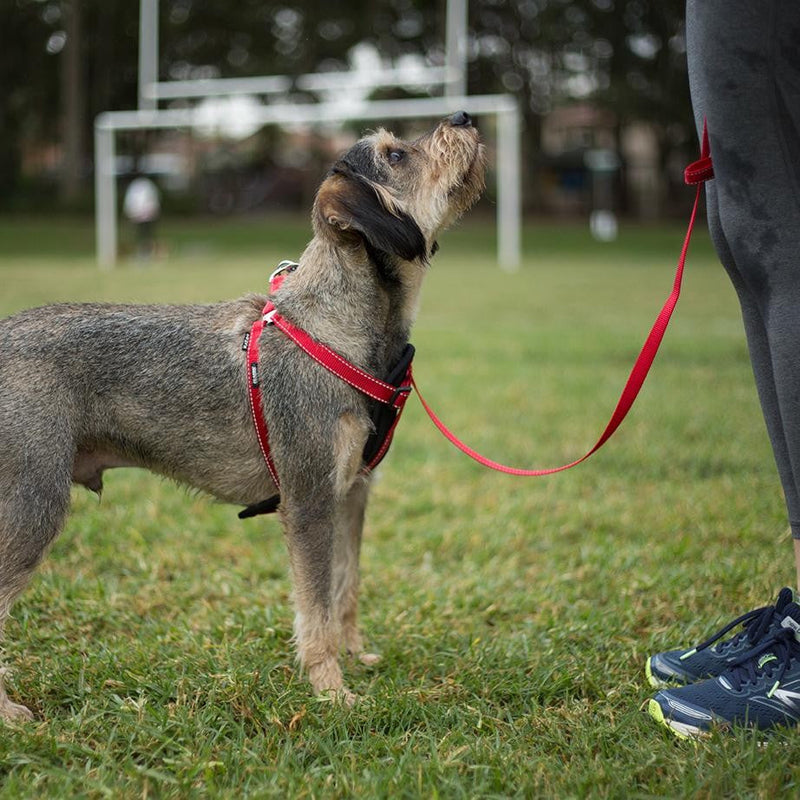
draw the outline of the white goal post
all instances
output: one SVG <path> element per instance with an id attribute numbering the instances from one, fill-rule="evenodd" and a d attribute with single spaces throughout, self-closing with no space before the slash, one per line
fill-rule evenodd
<path id="1" fill-rule="evenodd" d="M 253 122 L 263 126 L 277 124 L 310 124 L 351 120 L 368 121 L 416 118 L 439 118 L 463 109 L 473 115 L 494 116 L 496 120 L 497 186 L 497 256 L 500 266 L 510 271 L 519 268 L 521 247 L 521 193 L 520 114 L 515 98 L 510 95 L 473 95 L 394 100 L 365 101 L 358 107 L 348 107 L 346 111 L 334 103 L 299 104 L 277 103 L 253 108 Z M 97 260 L 102 268 L 111 268 L 116 263 L 118 251 L 117 216 L 116 131 L 125 131 L 204 127 L 208 122 L 201 118 L 196 108 L 102 112 L 95 120 L 95 179 Z"/>
<path id="2" fill-rule="evenodd" d="M 158 0 L 140 0 L 138 111 L 101 112 L 95 120 L 95 209 L 97 261 L 102 268 L 112 268 L 118 257 L 117 210 L 116 131 L 198 128 L 208 125 L 197 108 L 158 109 L 159 101 L 181 98 L 203 98 L 243 94 L 279 97 L 296 88 L 313 93 L 332 90 L 376 89 L 383 86 L 443 86 L 444 96 L 399 100 L 367 100 L 347 104 L 346 109 L 333 101 L 299 105 L 279 100 L 253 108 L 248 114 L 248 120 L 261 126 L 273 125 L 443 117 L 460 110 L 496 119 L 497 187 L 497 258 L 502 269 L 517 270 L 521 259 L 521 190 L 520 111 L 513 95 L 466 95 L 467 34 L 467 0 L 446 0 L 445 63 L 443 67 L 419 66 L 414 69 L 383 68 L 365 75 L 347 71 L 308 74 L 292 78 L 288 76 L 264 76 L 248 78 L 158 81 Z"/>

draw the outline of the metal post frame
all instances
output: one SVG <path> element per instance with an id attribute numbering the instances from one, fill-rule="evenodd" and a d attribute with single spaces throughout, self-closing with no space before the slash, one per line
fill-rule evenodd
<path id="1" fill-rule="evenodd" d="M 139 110 L 156 109 L 157 101 L 150 92 L 150 87 L 158 81 L 158 24 L 159 5 L 158 0 L 140 0 L 138 79 L 138 106 Z"/>
<path id="2" fill-rule="evenodd" d="M 158 100 L 247 94 L 277 97 L 288 94 L 295 88 L 313 93 L 341 89 L 372 89 L 384 86 L 444 86 L 445 98 L 433 97 L 406 100 L 364 101 L 355 108 L 350 106 L 345 112 L 337 103 L 295 104 L 278 100 L 255 110 L 254 121 L 263 126 L 274 124 L 312 124 L 353 120 L 368 121 L 386 119 L 442 117 L 462 108 L 472 114 L 495 116 L 497 128 L 497 202 L 498 262 L 504 269 L 513 270 L 519 267 L 521 255 L 521 192 L 520 115 L 515 99 L 509 95 L 466 95 L 468 0 L 446 0 L 445 66 L 411 70 L 381 69 L 365 77 L 349 72 L 315 73 L 297 77 L 279 76 L 158 82 L 158 0 L 140 0 L 139 83 L 138 111 L 107 112 L 99 115 L 95 122 L 96 256 L 101 267 L 112 267 L 117 258 L 117 198 L 115 152 L 115 131 L 201 127 L 201 121 L 195 108 L 159 110 Z"/>
<path id="3" fill-rule="evenodd" d="M 387 86 L 414 86 L 443 85 L 447 97 L 457 97 L 466 95 L 468 0 L 446 0 L 445 67 L 426 67 L 411 71 L 407 70 L 382 69 L 354 84 L 360 78 L 347 71 L 305 74 L 294 79 L 287 76 L 265 76 L 245 78 L 219 78 L 158 82 L 159 0 L 140 0 L 139 79 L 139 110 L 156 109 L 159 100 L 189 97 L 203 97 L 246 93 L 262 95 L 285 94 L 294 87 L 309 92 L 340 88 L 377 88 Z"/>
<path id="4" fill-rule="evenodd" d="M 94 134 L 95 156 L 95 196 L 96 208 L 95 212 L 97 260 L 101 268 L 109 268 L 113 266 L 117 257 L 117 196 L 115 156 L 115 131 L 113 127 L 102 126 L 96 123 Z"/>
<path id="5" fill-rule="evenodd" d="M 509 271 L 514 271 L 519 268 L 521 256 L 521 208 L 522 204 L 521 185 L 521 119 L 518 107 L 513 101 L 501 112 L 497 112 L 497 211 L 498 261 L 501 267 Z"/>
<path id="6" fill-rule="evenodd" d="M 467 23 L 468 15 L 467 0 L 447 0 L 446 13 L 446 32 L 445 53 L 447 76 L 445 80 L 445 94 L 448 98 L 467 95 Z"/>
<path id="7" fill-rule="evenodd" d="M 474 115 L 494 115 L 497 120 L 498 146 L 497 192 L 498 262 L 506 269 L 513 270 L 519 266 L 521 218 L 520 183 L 519 113 L 515 98 L 509 95 L 477 95 L 468 97 L 430 98 L 399 100 L 365 101 L 360 107 L 343 110 L 336 102 L 302 105 L 288 103 L 262 106 L 254 110 L 254 121 L 262 125 L 279 124 L 312 124 L 356 119 L 362 121 L 441 117 L 462 109 Z M 112 267 L 117 256 L 116 176 L 114 136 L 116 131 L 199 127 L 203 124 L 196 108 L 166 110 L 106 112 L 98 116 L 95 123 L 96 225 L 97 258 L 102 267 Z"/>
<path id="8" fill-rule="evenodd" d="M 242 94 L 268 96 L 289 94 L 294 88 L 312 93 L 320 91 L 370 89 L 393 86 L 414 87 L 440 85 L 447 81 L 448 69 L 441 67 L 423 67 L 415 70 L 383 69 L 363 75 L 349 72 L 310 73 L 293 78 L 288 76 L 272 76 L 237 78 L 202 79 L 156 82 L 145 88 L 146 95 L 155 101 L 182 98 L 201 98 Z"/>

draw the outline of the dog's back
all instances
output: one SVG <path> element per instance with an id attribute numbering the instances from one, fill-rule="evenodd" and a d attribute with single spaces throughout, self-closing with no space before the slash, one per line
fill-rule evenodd
<path id="1" fill-rule="evenodd" d="M 263 298 L 253 298 L 206 306 L 55 305 L 24 312 L 0 322 L 0 475 L 17 453 L 50 464 L 49 474 L 61 481 L 63 471 L 97 491 L 99 474 L 86 478 L 88 461 L 96 472 L 111 466 L 142 466 L 206 490 L 223 499 L 243 503 L 242 492 L 252 498 L 251 479 L 230 479 L 252 450 L 240 347 L 242 338 Z"/>

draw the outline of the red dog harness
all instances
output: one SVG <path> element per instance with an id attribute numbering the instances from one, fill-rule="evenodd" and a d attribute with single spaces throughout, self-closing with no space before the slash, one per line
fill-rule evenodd
<path id="1" fill-rule="evenodd" d="M 280 314 L 269 298 L 260 317 L 253 324 L 249 333 L 245 335 L 242 347 L 247 353 L 247 365 L 250 407 L 259 445 L 267 467 L 276 486 L 280 486 L 278 471 L 271 454 L 268 431 L 262 408 L 262 395 L 259 374 L 259 340 L 265 326 L 272 325 L 283 333 L 320 365 L 357 390 L 378 403 L 371 415 L 376 430 L 368 441 L 364 451 L 364 471 L 372 470 L 381 462 L 388 450 L 401 414 L 411 390 L 411 367 L 414 351 L 412 345 L 407 345 L 399 363 L 395 367 L 387 382 L 376 378 L 350 362 L 335 351 L 312 337 Z M 270 298 L 277 292 L 288 274 L 297 269 L 298 263 L 283 260 L 270 278 Z M 276 496 L 246 509 L 238 515 L 242 518 L 275 511 L 280 498 Z"/>

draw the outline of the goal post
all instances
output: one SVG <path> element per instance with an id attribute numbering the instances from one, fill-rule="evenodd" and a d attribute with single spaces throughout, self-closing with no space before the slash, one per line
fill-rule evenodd
<path id="1" fill-rule="evenodd" d="M 521 188 L 520 115 L 516 99 L 510 95 L 474 95 L 392 100 L 368 100 L 345 111 L 338 104 L 326 102 L 311 104 L 274 103 L 253 108 L 253 123 L 261 126 L 289 124 L 316 124 L 329 122 L 362 121 L 443 117 L 460 109 L 474 115 L 495 117 L 497 138 L 497 258 L 501 267 L 510 271 L 519 268 L 521 255 Z M 121 131 L 196 128 L 206 125 L 195 108 L 102 112 L 95 120 L 95 157 L 96 243 L 98 264 L 103 268 L 113 268 L 118 254 L 117 184 L 116 179 L 116 132 Z"/>

